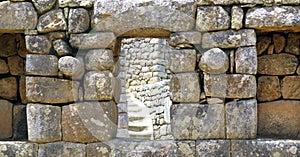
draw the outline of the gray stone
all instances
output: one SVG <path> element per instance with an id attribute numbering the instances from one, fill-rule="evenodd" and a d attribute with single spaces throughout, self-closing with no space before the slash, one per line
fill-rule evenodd
<path id="1" fill-rule="evenodd" d="M 196 141 L 196 156 L 206 156 L 211 157 L 216 156 L 225 157 L 229 157 L 231 152 L 230 151 L 230 141 L 228 140 L 202 140 L 200 141 Z"/>
<path id="2" fill-rule="evenodd" d="M 18 50 L 17 51 L 17 46 L 16 39 L 15 35 L 11 34 L 4 34 L 0 36 L 0 57 L 7 57 L 11 56 L 16 55 Z"/>
<path id="3" fill-rule="evenodd" d="M 24 59 L 17 55 L 9 57 L 8 58 L 8 64 L 11 76 L 12 75 L 18 75 L 18 76 L 26 74 L 25 73 L 25 62 L 24 64 L 25 60 Z"/>
<path id="4" fill-rule="evenodd" d="M 49 103 L 53 104 L 62 103 L 66 103 L 73 102 L 78 100 L 78 96 L 79 82 L 60 79 L 55 78 L 39 77 L 26 77 L 26 96 L 29 102 Z"/>
<path id="5" fill-rule="evenodd" d="M 298 16 L 300 13 L 300 8 L 297 6 L 275 6 L 271 7 L 256 7 L 249 9 L 246 15 L 245 27 L 249 28 L 253 28 L 257 30 L 264 31 L 299 31 L 300 29 L 300 18 L 299 20 Z"/>
<path id="6" fill-rule="evenodd" d="M 58 60 L 56 56 L 52 55 L 42 55 L 28 54 L 26 58 L 26 74 L 29 75 L 49 76 L 57 76 L 58 74 Z"/>
<path id="7" fill-rule="evenodd" d="M 13 104 L 6 100 L 1 100 L 0 98 L 0 107 L 1 105 L 0 116 L 1 120 L 0 127 L 0 139 L 7 139 L 11 137 L 12 137 L 13 127 Z M 1 148 L 1 145 L 0 147 Z M 1 152 L 1 149 L 0 150 Z M 1 156 L 1 153 L 0 154 Z"/>
<path id="8" fill-rule="evenodd" d="M 235 54 L 235 61 L 236 73 L 247 74 L 256 74 L 257 72 L 257 54 L 256 47 L 254 46 L 250 47 L 242 47 L 238 48 Z"/>
<path id="9" fill-rule="evenodd" d="M 196 67 L 196 51 L 194 50 L 170 50 L 168 54 L 169 54 L 168 60 L 167 62 L 166 69 L 168 69 L 172 72 L 174 73 L 187 72 L 194 72 Z"/>
<path id="10" fill-rule="evenodd" d="M 242 27 L 243 29 L 243 24 L 244 12 L 242 8 L 238 6 L 233 6 L 231 10 L 231 28 L 237 30 L 241 29 Z"/>
<path id="11" fill-rule="evenodd" d="M 174 102 L 197 102 L 199 101 L 200 93 L 201 93 L 199 79 L 198 73 L 178 73 L 180 74 L 175 74 L 171 76 L 170 84 L 171 100 Z"/>
<path id="12" fill-rule="evenodd" d="M 63 13 L 61 9 L 56 9 L 58 10 L 53 10 L 46 13 L 40 16 L 38 22 L 37 29 L 39 33 L 47 33 L 57 31 L 62 31 L 67 30 L 67 24 Z"/>
<path id="13" fill-rule="evenodd" d="M 218 48 L 214 48 L 207 51 L 203 54 L 199 63 L 199 66 L 201 70 L 207 73 L 213 74 L 217 74 L 226 73 L 227 69 L 228 71 L 229 63 L 229 59 L 226 53 L 220 49 Z"/>
<path id="14" fill-rule="evenodd" d="M 0 144 L 0 156 L 7 157 L 17 156 L 26 157 L 38 157 L 37 153 L 38 149 L 38 144 L 26 142 L 14 141 L 1 141 Z"/>
<path id="15" fill-rule="evenodd" d="M 5 74 L 9 73 L 9 68 L 5 60 L 1 59 L 0 60 L 0 74 Z"/>
<path id="16" fill-rule="evenodd" d="M 258 100 L 263 102 L 264 101 L 272 101 L 280 98 L 281 97 L 280 82 L 278 76 L 262 76 L 258 78 L 257 96 L 257 98 Z"/>
<path id="17" fill-rule="evenodd" d="M 113 53 L 111 50 L 103 49 L 95 49 L 97 50 L 92 50 L 88 51 L 88 52 L 85 57 L 85 65 L 87 70 L 110 70 L 112 71 L 114 67 L 115 61 L 114 63 L 114 58 Z"/>
<path id="18" fill-rule="evenodd" d="M 57 0 L 45 0 L 47 1 L 43 0 L 32 0 L 33 3 L 39 14 L 40 14 L 44 13 L 48 11 L 52 8 L 56 1 Z"/>
<path id="19" fill-rule="evenodd" d="M 41 104 L 27 104 L 27 108 L 26 110 L 27 114 L 28 134 L 28 140 L 32 142 L 42 143 L 49 142 L 60 141 L 62 137 L 61 128 L 61 109 L 60 107 Z"/>
<path id="20" fill-rule="evenodd" d="M 181 104 L 173 104 L 171 108 L 171 120 L 172 134 L 175 139 L 180 140 L 188 140 L 209 139 L 216 139 L 225 138 L 225 112 L 223 104 L 213 104 L 209 105 L 195 104 L 187 104 L 183 103 Z"/>
<path id="21" fill-rule="evenodd" d="M 89 143 L 88 145 L 87 143 L 86 150 L 87 154 L 85 155 L 88 157 L 109 157 L 110 151 L 111 153 L 111 148 L 107 145 L 103 143 Z"/>
<path id="22" fill-rule="evenodd" d="M 300 76 L 285 76 L 281 83 L 281 92 L 284 99 L 300 99 Z"/>
<path id="23" fill-rule="evenodd" d="M 63 40 L 61 39 L 56 39 L 58 40 L 54 40 L 53 43 L 54 50 L 56 51 L 59 56 L 63 56 L 72 54 L 72 50 L 68 44 Z"/>
<path id="24" fill-rule="evenodd" d="M 285 52 L 296 55 L 299 55 L 300 53 L 300 34 L 298 33 L 289 33 L 288 35 L 287 44 L 285 50 Z"/>
<path id="25" fill-rule="evenodd" d="M 3 2 L 3 0 L 0 4 L 0 30 L 4 30 L 6 32 L 23 32 L 27 29 L 35 29 L 35 28 L 37 24 L 37 14 L 34 7 L 33 6 L 30 2 L 22 2 L 14 3 L 7 1 Z"/>
<path id="26" fill-rule="evenodd" d="M 254 30 L 252 29 L 242 29 L 238 31 L 231 30 L 215 32 L 204 33 L 202 39 L 202 47 L 205 48 L 213 48 L 217 47 L 222 48 L 237 48 L 243 46 L 249 46 L 256 45 L 256 34 Z"/>
<path id="27" fill-rule="evenodd" d="M 81 79 L 84 73 L 84 64 L 81 58 L 77 58 L 69 56 L 63 56 L 65 57 L 61 57 L 58 61 L 58 67 L 60 71 L 61 72 L 66 76 L 75 79 Z"/>
<path id="28" fill-rule="evenodd" d="M 225 106 L 226 114 L 225 113 L 226 119 L 226 138 L 229 139 L 243 139 L 256 138 L 257 130 L 257 103 L 256 99 L 250 99 L 252 100 L 234 101 L 226 104 Z"/>
<path id="29" fill-rule="evenodd" d="M 257 55 L 261 55 L 263 52 L 267 50 L 271 42 L 271 38 L 267 36 L 260 36 L 259 38 L 258 36 L 257 47 L 256 45 L 257 51 Z"/>
<path id="30" fill-rule="evenodd" d="M 195 157 L 196 155 L 195 149 L 196 145 L 195 141 L 176 141 L 177 149 L 176 153 L 174 155 L 177 157 L 187 156 L 191 157 Z"/>
<path id="31" fill-rule="evenodd" d="M 116 39 L 115 35 L 111 32 L 97 32 L 99 33 L 81 34 L 71 34 L 70 37 L 70 43 L 72 46 L 72 47 L 80 49 L 91 49 L 106 48 L 110 48 L 114 46 L 115 45 L 113 45 Z"/>
<path id="32" fill-rule="evenodd" d="M 0 81 L 0 97 L 5 98 L 3 99 L 13 100 L 17 100 L 17 96 L 18 86 L 17 81 L 15 77 L 9 77 L 5 78 L 1 78 Z"/>
<path id="33" fill-rule="evenodd" d="M 71 33 L 81 33 L 87 31 L 89 27 L 90 22 L 90 18 L 89 14 L 87 10 L 83 8 L 78 8 L 74 9 L 70 9 L 69 13 L 68 24 L 68 32 Z"/>
<path id="34" fill-rule="evenodd" d="M 88 8 L 92 7 L 95 0 L 58 0 L 59 7 L 63 8 L 66 7 L 83 7 Z"/>
<path id="35" fill-rule="evenodd" d="M 39 145 L 38 156 L 42 156 L 40 157 L 46 156 L 44 157 L 49 156 L 53 157 L 57 156 L 57 157 L 61 156 L 72 157 L 85 157 L 86 151 L 86 145 L 84 144 L 75 143 L 63 142 L 55 142 L 53 143 L 41 144 Z"/>
<path id="36" fill-rule="evenodd" d="M 207 6 L 203 7 L 198 7 L 197 9 L 196 28 L 198 31 L 202 31 L 204 32 L 208 31 L 225 30 L 229 28 L 230 28 L 230 17 L 228 14 L 228 13 L 223 7 L 219 6 Z"/>
<path id="37" fill-rule="evenodd" d="M 200 44 L 201 44 L 202 34 L 200 32 L 192 31 L 190 32 L 183 32 L 171 33 L 169 43 L 169 45 L 178 48 L 190 48 L 194 47 L 191 45 Z"/>
<path id="38" fill-rule="evenodd" d="M 15 105 L 13 109 L 13 139 L 16 140 L 27 140 L 28 138 L 27 118 L 26 113 L 26 105 Z"/>
<path id="39" fill-rule="evenodd" d="M 88 102 L 72 104 L 67 106 L 63 106 L 62 122 L 63 141 L 86 143 L 103 141 L 107 141 L 115 138 L 117 129 L 117 121 L 118 117 L 117 106 L 112 100 L 108 102 Z"/>
<path id="40" fill-rule="evenodd" d="M 39 35 L 35 36 L 27 36 L 25 37 L 26 41 L 26 46 L 27 50 L 31 53 L 40 54 L 48 54 L 50 52 L 51 44 L 50 40 L 45 36 L 43 35 Z"/>

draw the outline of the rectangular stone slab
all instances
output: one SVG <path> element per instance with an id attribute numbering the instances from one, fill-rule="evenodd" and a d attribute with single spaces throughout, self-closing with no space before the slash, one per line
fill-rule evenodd
<path id="1" fill-rule="evenodd" d="M 229 157 L 230 155 L 230 141 L 228 140 L 201 140 L 197 141 L 196 142 L 196 155 L 197 157 L 207 156 L 216 156 Z"/>
<path id="2" fill-rule="evenodd" d="M 37 153 L 38 149 L 38 144 L 26 142 L 14 141 L 1 141 L 0 144 L 0 155 L 6 157 L 20 156 L 29 157 L 38 157 Z"/>
<path id="3" fill-rule="evenodd" d="M 49 156 L 56 156 L 77 157 L 85 157 L 86 151 L 86 145 L 84 144 L 75 143 L 65 142 L 53 142 L 55 143 L 51 143 L 41 144 L 39 145 L 38 156 L 44 157 Z"/>

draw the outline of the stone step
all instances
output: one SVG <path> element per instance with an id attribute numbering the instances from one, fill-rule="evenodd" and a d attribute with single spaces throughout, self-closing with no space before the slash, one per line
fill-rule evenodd
<path id="1" fill-rule="evenodd" d="M 142 126 L 136 125 L 138 126 L 128 126 L 128 130 L 131 131 L 133 131 L 140 132 L 148 129 L 148 126 Z"/>
<path id="2" fill-rule="evenodd" d="M 142 131 L 138 132 L 134 131 L 128 131 L 129 133 L 130 138 L 133 138 L 147 140 L 152 140 L 153 138 L 153 132 L 150 130 L 146 130 L 148 131 Z"/>

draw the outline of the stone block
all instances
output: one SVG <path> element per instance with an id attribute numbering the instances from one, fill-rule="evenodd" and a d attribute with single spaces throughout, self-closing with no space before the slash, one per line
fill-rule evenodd
<path id="1" fill-rule="evenodd" d="M 117 129 L 117 123 L 118 115 L 117 108 L 116 104 L 112 101 L 106 102 L 88 102 L 72 104 L 67 106 L 64 106 L 62 110 L 62 125 L 63 139 L 64 141 L 86 143 L 103 141 L 107 141 L 115 138 Z"/>
<path id="2" fill-rule="evenodd" d="M 51 43 L 49 39 L 45 36 L 44 35 L 30 36 L 26 35 L 28 36 L 25 36 L 26 46 L 27 50 L 31 53 L 40 54 L 48 54 L 50 51 L 51 47 Z"/>
<path id="3" fill-rule="evenodd" d="M 25 62 L 23 58 L 22 58 L 17 55 L 13 55 L 15 56 L 8 57 L 8 64 L 11 75 L 24 75 L 25 73 L 25 65 L 24 61 Z"/>
<path id="4" fill-rule="evenodd" d="M 284 53 L 280 53 L 282 54 L 278 54 L 266 55 L 258 57 L 258 72 L 259 74 L 274 75 L 285 75 L 294 74 L 296 70 L 298 65 L 298 61 L 296 56 Z"/>
<path id="5" fill-rule="evenodd" d="M 228 71 L 229 64 L 229 60 L 228 56 L 225 52 L 218 48 L 213 48 L 203 53 L 199 63 L 199 68 L 203 71 L 207 73 L 213 74 L 217 74 L 226 73 L 227 69 Z"/>
<path id="6" fill-rule="evenodd" d="M 213 32 L 204 33 L 202 39 L 202 47 L 205 48 L 216 48 L 214 47 L 223 48 L 236 48 L 244 46 L 251 46 L 256 45 L 256 34 L 254 30 L 252 29 L 242 29 L 238 31 L 232 30 L 223 31 Z"/>
<path id="7" fill-rule="evenodd" d="M 27 104 L 26 112 L 27 114 L 28 136 L 28 140 L 32 142 L 43 143 L 51 142 L 60 141 L 62 137 L 61 128 L 61 109 L 60 107 L 41 104 Z"/>
<path id="8" fill-rule="evenodd" d="M 26 140 L 28 139 L 27 126 L 26 106 L 27 105 L 15 105 L 13 109 L 13 131 L 14 129 L 13 138 L 15 140 Z"/>
<path id="9" fill-rule="evenodd" d="M 63 13 L 62 9 L 55 9 L 57 10 L 52 10 L 40 16 L 38 21 L 37 28 L 38 32 L 41 33 L 47 33 L 57 31 L 63 31 L 67 30 L 67 23 L 65 19 L 65 17 Z"/>
<path id="10" fill-rule="evenodd" d="M 172 134 L 175 139 L 182 140 L 188 140 L 209 139 L 216 139 L 225 138 L 225 113 L 223 104 L 212 104 L 208 105 L 196 104 L 173 104 L 171 107 L 171 120 Z"/>
<path id="11" fill-rule="evenodd" d="M 87 143 L 86 150 L 87 154 L 85 155 L 88 157 L 109 157 L 110 151 L 111 153 L 111 148 L 107 145 L 103 143 L 89 143 L 88 145 Z"/>
<path id="12" fill-rule="evenodd" d="M 65 103 L 73 102 L 78 100 L 78 96 L 79 82 L 60 79 L 43 77 L 26 77 L 26 95 L 28 102 L 50 103 L 52 104 Z"/>
<path id="13" fill-rule="evenodd" d="M 194 50 L 170 50 L 168 54 L 169 54 L 168 60 L 167 62 L 166 69 L 170 69 L 170 71 L 174 73 L 187 72 L 194 72 L 196 67 L 196 51 Z M 163 71 L 165 71 L 164 69 Z"/>
<path id="14" fill-rule="evenodd" d="M 284 99 L 300 99 L 300 76 L 285 76 L 281 83 L 281 92 Z"/>
<path id="15" fill-rule="evenodd" d="M 272 101 L 280 98 L 281 97 L 280 84 L 279 78 L 276 76 L 262 76 L 258 78 L 257 96 L 257 98 L 258 100 L 263 102 L 264 101 Z"/>
<path id="16" fill-rule="evenodd" d="M 230 155 L 230 141 L 228 140 L 205 140 L 201 141 L 196 141 L 196 156 L 216 156 L 229 157 Z"/>
<path id="17" fill-rule="evenodd" d="M 284 36 L 279 34 L 273 34 L 273 40 L 275 52 L 278 53 L 282 52 L 286 45 L 286 40 Z"/>
<path id="18" fill-rule="evenodd" d="M 86 145 L 84 144 L 75 143 L 63 142 L 53 142 L 55 143 L 40 144 L 39 147 L 38 152 L 38 156 L 44 157 L 49 156 L 56 157 L 54 156 L 71 157 L 85 157 L 86 153 Z"/>
<path id="19" fill-rule="evenodd" d="M 93 6 L 94 0 L 83 0 L 85 1 L 79 0 L 58 0 L 59 7 L 63 8 L 66 7 L 80 7 L 89 8 Z"/>
<path id="20" fill-rule="evenodd" d="M 38 149 L 38 145 L 34 143 L 25 142 L 15 141 L 1 141 L 0 144 L 0 155 L 4 157 L 11 157 L 15 156 L 28 157 L 38 157 L 37 153 Z"/>
<path id="21" fill-rule="evenodd" d="M 285 52 L 296 55 L 299 55 L 300 53 L 300 34 L 298 33 L 289 33 L 288 35 L 287 44 L 285 50 Z"/>
<path id="22" fill-rule="evenodd" d="M 264 51 L 266 51 L 271 43 L 271 38 L 267 36 L 260 36 L 259 38 L 258 36 L 257 43 L 257 47 L 256 45 L 257 51 L 257 55 L 261 55 Z"/>
<path id="23" fill-rule="evenodd" d="M 238 6 L 233 6 L 231 9 L 231 28 L 237 30 L 241 29 L 242 27 L 243 29 L 243 24 L 244 12 L 242 8 Z"/>
<path id="24" fill-rule="evenodd" d="M 17 100 L 17 96 L 18 86 L 17 81 L 15 77 L 9 77 L 5 78 L 1 78 L 0 81 L 0 97 L 11 100 Z"/>
<path id="25" fill-rule="evenodd" d="M 1 47 L 0 53 L 0 57 L 7 57 L 12 56 L 17 54 L 17 46 L 16 39 L 15 35 L 11 34 L 3 34 L 1 35 L 0 36 L 0 49 Z M 0 5 L 1 7 L 1 3 Z M 0 14 L 1 16 L 1 12 Z"/>
<path id="26" fill-rule="evenodd" d="M 63 40 L 61 39 L 56 39 L 58 40 L 54 40 L 53 43 L 54 50 L 56 51 L 59 56 L 63 56 L 72 54 L 72 50 L 68 44 Z"/>
<path id="27" fill-rule="evenodd" d="M 196 145 L 195 141 L 176 141 L 177 149 L 176 153 L 173 155 L 176 157 L 181 157 L 185 156 L 186 157 L 196 157 L 196 150 L 195 152 Z"/>
<path id="28" fill-rule="evenodd" d="M 198 73 L 179 73 L 171 76 L 170 84 L 171 100 L 174 102 L 197 102 L 199 101 L 200 93 L 201 93 L 200 88 L 199 78 Z"/>
<path id="29" fill-rule="evenodd" d="M 193 46 L 191 45 L 201 44 L 202 34 L 202 33 L 194 31 L 190 31 L 192 32 L 181 32 L 171 33 L 169 43 L 170 46 L 177 47 L 182 48 L 180 47 L 186 48 L 190 48 Z"/>
<path id="30" fill-rule="evenodd" d="M 72 47 L 79 49 L 91 49 L 108 48 L 112 48 L 116 39 L 116 36 L 111 32 L 98 32 L 98 33 L 80 34 L 71 34 L 70 37 L 70 41 L 69 41 Z"/>
<path id="31" fill-rule="evenodd" d="M 234 101 L 226 104 L 225 106 L 226 118 L 226 138 L 229 139 L 243 139 L 256 138 L 257 130 L 257 103 L 256 99 L 252 99 L 250 100 Z"/>
<path id="32" fill-rule="evenodd" d="M 0 117 L 1 121 L 0 126 L 0 139 L 7 139 L 11 137 L 12 137 L 13 126 L 13 104 L 6 100 L 0 100 L 0 108 L 1 106 L 0 113 Z"/>
<path id="33" fill-rule="evenodd" d="M 258 106 L 258 136 L 262 137 L 279 138 L 283 138 L 300 139 L 300 134 L 299 136 L 300 128 L 300 119 L 299 115 L 300 109 L 300 101 L 286 100 L 282 100 L 278 101 L 264 103 L 260 103 Z"/>
<path id="34" fill-rule="evenodd" d="M 9 73 L 9 68 L 5 60 L 1 59 L 0 60 L 0 74 L 5 74 Z"/>
<path id="35" fill-rule="evenodd" d="M 247 74 L 256 74 L 257 72 L 257 54 L 256 47 L 254 46 L 250 47 L 242 47 L 237 49 L 235 56 L 235 61 L 236 73 Z"/>
<path id="36" fill-rule="evenodd" d="M 26 78 L 25 76 L 21 76 L 19 80 L 19 92 L 21 100 L 22 105 L 23 104 L 27 104 L 26 89 Z"/>
<path id="37" fill-rule="evenodd" d="M 59 69 L 61 73 L 70 78 L 75 79 L 81 79 L 83 76 L 85 71 L 84 68 L 84 64 L 83 59 L 79 57 L 77 58 L 70 56 L 63 56 L 65 57 L 61 57 L 58 61 L 58 69 Z"/>
<path id="38" fill-rule="evenodd" d="M 95 50 L 89 50 L 85 57 L 85 65 L 87 70 L 113 70 L 115 62 L 114 63 L 114 58 L 113 53 L 111 50 L 103 49 L 99 49 Z"/>
<path id="39" fill-rule="evenodd" d="M 70 9 L 69 13 L 68 22 L 68 32 L 71 33 L 81 33 L 87 31 L 89 27 L 90 22 L 90 18 L 89 14 L 87 10 L 83 8 L 77 8 L 73 9 Z"/>
<path id="40" fill-rule="evenodd" d="M 28 54 L 26 57 L 26 74 L 29 75 L 49 76 L 57 76 L 58 74 L 58 59 L 56 56 L 52 55 L 44 55 Z"/>
<path id="41" fill-rule="evenodd" d="M 32 1 L 39 14 L 40 14 L 44 13 L 48 11 L 52 8 L 56 1 L 57 0 L 46 0 L 48 1 L 40 0 L 34 0 Z"/>

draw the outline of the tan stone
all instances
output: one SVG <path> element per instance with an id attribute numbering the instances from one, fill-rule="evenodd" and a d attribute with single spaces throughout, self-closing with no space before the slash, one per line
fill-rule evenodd
<path id="1" fill-rule="evenodd" d="M 109 157 L 110 151 L 111 153 L 111 148 L 107 145 L 105 143 L 101 143 L 99 142 L 97 143 L 93 143 L 87 144 L 86 149 L 87 155 L 86 153 L 87 157 Z"/>
<path id="2" fill-rule="evenodd" d="M 26 78 L 25 76 L 21 76 L 19 80 L 19 92 L 22 104 L 27 104 L 26 89 Z"/>
<path id="3" fill-rule="evenodd" d="M 273 55 L 274 51 L 275 47 L 272 43 L 268 48 L 267 54 L 271 55 L 272 53 Z"/>
<path id="4" fill-rule="evenodd" d="M 7 77 L 9 78 L 4 78 L 0 79 L 0 97 L 11 100 L 17 100 L 17 93 L 18 87 L 17 82 L 15 77 Z"/>
<path id="5" fill-rule="evenodd" d="M 74 48 L 83 49 L 91 49 L 108 48 L 112 48 L 116 39 L 116 36 L 111 32 L 96 32 L 98 33 L 80 34 L 71 34 L 70 37 L 70 43 Z"/>
<path id="6" fill-rule="evenodd" d="M 7 139 L 11 137 L 13 129 L 12 130 L 13 120 L 13 104 L 6 100 L 0 100 L 0 108 L 1 106 L 0 113 L 0 120 L 1 118 L 0 127 L 0 139 Z"/>
<path id="7" fill-rule="evenodd" d="M 25 63 L 24 59 L 20 57 L 17 55 L 9 57 L 8 58 L 8 64 L 10 71 L 11 75 L 24 75 L 25 73 Z"/>
<path id="8" fill-rule="evenodd" d="M 270 101 L 275 100 L 281 97 L 280 85 L 279 78 L 276 76 L 262 76 L 258 78 L 257 96 L 257 99 L 260 101 Z"/>
<path id="9" fill-rule="evenodd" d="M 298 55 L 300 54 L 300 33 L 289 33 L 288 35 L 287 44 L 285 50 L 286 52 L 291 54 Z"/>
<path id="10" fill-rule="evenodd" d="M 285 47 L 286 41 L 285 37 L 279 34 L 274 34 L 273 36 L 273 40 L 275 48 L 275 52 L 278 53 L 282 52 L 282 51 Z"/>
<path id="11" fill-rule="evenodd" d="M 260 36 L 259 38 L 258 36 L 257 43 L 257 55 L 261 55 L 265 50 L 267 50 L 271 42 L 271 38 L 267 36 Z"/>
<path id="12" fill-rule="evenodd" d="M 285 76 L 281 83 L 281 89 L 282 95 L 284 99 L 300 99 L 300 76 Z"/>
<path id="13" fill-rule="evenodd" d="M 29 52 L 37 54 L 47 54 L 49 53 L 51 48 L 51 43 L 47 36 L 41 35 L 37 35 L 31 36 L 27 35 L 25 38 L 26 43 L 26 47 Z"/>
<path id="14" fill-rule="evenodd" d="M 15 41 L 15 36 L 12 34 L 4 34 L 0 36 L 0 57 L 7 57 L 12 56 L 16 54 L 17 54 L 17 43 Z"/>
<path id="15" fill-rule="evenodd" d="M 9 72 L 9 68 L 5 61 L 6 60 L 0 59 L 0 74 L 5 74 Z"/>
<path id="16" fill-rule="evenodd" d="M 95 49 L 97 50 L 92 50 L 88 51 L 85 57 L 85 66 L 87 70 L 112 70 L 114 67 L 115 62 L 114 61 L 113 53 L 111 50 L 103 49 Z"/>
<path id="17" fill-rule="evenodd" d="M 26 58 L 26 56 L 29 52 L 26 48 L 25 36 L 22 34 L 16 34 L 16 40 L 19 45 L 18 46 L 18 55 L 23 58 Z"/>

